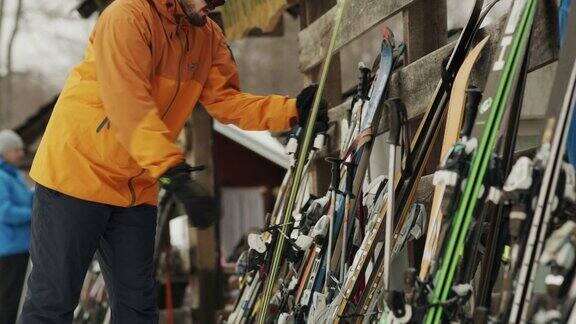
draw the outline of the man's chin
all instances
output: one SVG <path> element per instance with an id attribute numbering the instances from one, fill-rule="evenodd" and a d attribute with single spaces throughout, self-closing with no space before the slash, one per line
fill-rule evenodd
<path id="1" fill-rule="evenodd" d="M 202 27 L 205 26 L 208 20 L 207 16 L 203 15 L 195 15 L 191 17 L 189 17 L 189 19 L 190 23 L 194 26 L 198 27 Z"/>

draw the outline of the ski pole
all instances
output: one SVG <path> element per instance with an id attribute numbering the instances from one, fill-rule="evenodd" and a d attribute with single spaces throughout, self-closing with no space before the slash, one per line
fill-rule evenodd
<path id="1" fill-rule="evenodd" d="M 390 288 L 390 265 L 393 224 L 393 220 L 395 213 L 395 193 L 394 188 L 396 168 L 396 150 L 399 145 L 400 147 L 400 138 L 402 126 L 402 112 L 403 106 L 399 99 L 391 99 L 386 102 L 389 112 L 390 131 L 387 143 L 389 144 L 388 186 L 387 213 L 385 228 L 384 259 L 384 289 L 387 293 Z"/>
<path id="2" fill-rule="evenodd" d="M 325 160 L 331 164 L 331 181 L 329 191 L 331 192 L 332 214 L 329 218 L 329 227 L 328 242 L 326 258 L 325 290 L 328 292 L 330 285 L 330 280 L 331 276 L 330 271 L 330 261 L 332 257 L 332 250 L 334 227 L 334 214 L 337 208 L 337 204 L 336 200 L 340 179 L 340 165 L 342 162 L 339 158 L 329 157 Z"/>
<path id="3" fill-rule="evenodd" d="M 346 169 L 345 202 L 345 206 L 343 224 L 342 230 L 343 236 L 341 252 L 340 267 L 340 282 L 344 282 L 345 275 L 348 269 L 347 258 L 348 230 L 348 224 L 351 211 L 351 207 L 352 199 L 354 199 L 353 189 L 354 177 L 354 169 L 355 165 L 354 162 L 344 162 L 343 165 L 348 169 Z"/>
<path id="4" fill-rule="evenodd" d="M 307 153 L 310 147 L 314 130 L 314 126 L 320 105 L 333 55 L 339 33 L 343 15 L 347 0 L 339 0 L 337 4 L 337 11 L 334 20 L 334 25 L 326 56 L 321 72 L 317 92 L 315 96 L 312 108 L 310 112 L 305 131 L 301 149 L 301 153 L 298 157 L 293 179 L 293 183 L 290 189 L 290 193 L 286 208 L 282 222 L 286 223 L 292 215 L 295 205 L 299 187 L 307 157 Z M 268 318 L 269 304 L 271 300 L 277 277 L 282 262 L 285 243 L 284 238 L 280 238 L 276 243 L 272 256 L 272 260 L 261 301 L 262 309 L 258 315 L 257 323 L 264 324 Z"/>

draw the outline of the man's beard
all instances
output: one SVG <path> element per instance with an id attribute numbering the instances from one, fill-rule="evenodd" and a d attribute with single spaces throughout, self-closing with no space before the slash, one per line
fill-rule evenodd
<path id="1" fill-rule="evenodd" d="M 190 15 L 186 14 L 186 16 L 189 22 L 194 26 L 199 27 L 203 27 L 207 22 L 207 16 L 198 14 L 199 13 L 197 13 Z"/>
<path id="2" fill-rule="evenodd" d="M 202 0 L 180 0 L 181 5 L 184 12 L 188 20 L 193 26 L 200 27 L 204 26 L 207 22 L 207 16 L 202 12 L 202 8 L 206 8 L 206 3 Z"/>

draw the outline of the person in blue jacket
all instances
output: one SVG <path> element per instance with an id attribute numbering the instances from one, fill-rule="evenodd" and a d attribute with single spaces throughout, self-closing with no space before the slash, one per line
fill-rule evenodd
<path id="1" fill-rule="evenodd" d="M 29 256 L 28 251 L 29 247 L 32 207 L 32 193 L 18 169 L 24 157 L 24 146 L 21 138 L 14 132 L 10 130 L 2 130 L 0 134 L 0 324 L 15 324 L 22 289 L 25 278 Z"/>

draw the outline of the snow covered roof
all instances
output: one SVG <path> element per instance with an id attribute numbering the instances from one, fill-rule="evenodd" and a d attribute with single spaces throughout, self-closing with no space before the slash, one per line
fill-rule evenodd
<path id="1" fill-rule="evenodd" d="M 286 169 L 291 165 L 288 157 L 285 152 L 285 147 L 270 135 L 269 131 L 244 131 L 233 125 L 224 125 L 214 120 L 214 130 L 260 155 L 278 165 Z"/>

